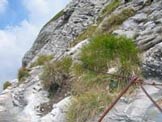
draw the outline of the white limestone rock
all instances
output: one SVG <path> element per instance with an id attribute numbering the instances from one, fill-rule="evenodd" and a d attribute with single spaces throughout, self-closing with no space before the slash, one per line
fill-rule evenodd
<path id="1" fill-rule="evenodd" d="M 68 110 L 69 104 L 70 106 L 71 98 L 72 97 L 68 97 L 64 99 L 58 103 L 53 105 L 53 110 L 48 114 L 42 118 L 41 117 L 41 122 L 66 122 L 66 114 Z"/>

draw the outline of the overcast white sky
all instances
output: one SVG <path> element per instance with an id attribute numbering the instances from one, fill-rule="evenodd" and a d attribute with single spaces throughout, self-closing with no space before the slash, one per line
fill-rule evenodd
<path id="1" fill-rule="evenodd" d="M 16 78 L 17 71 L 21 64 L 21 60 L 25 52 L 30 48 L 36 37 L 42 26 L 59 11 L 65 7 L 65 5 L 71 0 L 0 0 L 0 65 L 1 63 L 0 70 L 0 85 L 4 81 Z"/>

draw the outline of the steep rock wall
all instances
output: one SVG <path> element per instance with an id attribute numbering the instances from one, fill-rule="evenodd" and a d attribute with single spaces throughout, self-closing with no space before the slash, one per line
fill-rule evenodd
<path id="1" fill-rule="evenodd" d="M 45 25 L 40 32 L 37 38 L 32 47 L 25 55 L 23 59 L 23 64 L 25 64 L 25 65 L 32 61 L 36 56 L 44 54 L 51 54 L 57 57 L 63 54 L 66 50 L 70 41 L 71 41 L 84 30 L 91 24 L 95 23 L 96 18 L 97 20 L 98 15 L 101 10 L 110 0 L 73 0 L 70 4 L 66 6 L 66 7 L 63 11 L 63 13 L 58 19 L 54 20 L 52 20 Z"/>

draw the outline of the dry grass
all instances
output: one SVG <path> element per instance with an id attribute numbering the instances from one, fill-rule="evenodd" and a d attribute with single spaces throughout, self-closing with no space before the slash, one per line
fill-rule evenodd
<path id="1" fill-rule="evenodd" d="M 138 50 L 132 40 L 128 39 L 125 37 L 118 37 L 111 35 L 99 35 L 101 36 L 94 37 L 87 46 L 84 47 L 81 52 L 81 62 L 83 63 L 78 64 L 74 64 L 71 68 L 71 72 L 73 75 L 72 87 L 71 92 L 74 98 L 67 114 L 68 122 L 85 122 L 99 115 L 104 109 L 121 90 L 128 83 L 128 79 L 123 79 L 114 77 L 110 75 L 107 75 L 106 72 L 108 68 L 114 66 L 118 66 L 119 70 L 115 73 L 125 76 L 132 74 L 132 72 L 139 73 L 138 66 L 139 68 Z"/>
<path id="2" fill-rule="evenodd" d="M 95 91 L 97 90 L 93 91 L 87 92 L 82 95 L 78 96 L 75 97 L 72 102 L 72 106 L 70 108 L 67 117 L 68 115 L 68 122 L 86 122 L 86 121 L 91 119 L 95 117 L 96 115 L 100 115 L 98 114 L 103 111 L 107 104 L 108 105 L 111 101 L 111 97 L 107 95 L 107 93 L 103 91 Z"/>
<path id="3" fill-rule="evenodd" d="M 98 21 L 100 21 L 101 22 L 105 16 L 106 16 L 112 13 L 120 4 L 120 0 L 114 0 L 103 9 L 99 18 L 98 17 Z"/>
<path id="4" fill-rule="evenodd" d="M 27 68 L 23 67 L 19 69 L 18 74 L 18 79 L 20 83 L 25 80 L 29 75 L 30 77 L 29 70 Z"/>
<path id="5" fill-rule="evenodd" d="M 80 42 L 88 38 L 92 37 L 96 30 L 97 26 L 98 25 L 90 25 L 87 29 L 80 34 L 70 43 L 70 47 L 73 47 Z"/>
<path id="6" fill-rule="evenodd" d="M 112 32 L 114 29 L 115 28 L 120 25 L 126 20 L 130 17 L 134 15 L 135 14 L 135 10 L 131 8 L 126 8 L 128 9 L 121 10 L 123 11 L 118 14 L 114 14 L 109 17 L 107 21 L 104 22 L 102 26 L 103 30 L 104 31 L 108 32 Z"/>
<path id="7" fill-rule="evenodd" d="M 39 65 L 43 65 L 48 62 L 52 60 L 53 58 L 53 56 L 51 55 L 40 55 L 34 63 L 32 63 L 30 67 L 34 67 Z"/>
<path id="8" fill-rule="evenodd" d="M 67 57 L 63 58 L 62 60 L 58 61 L 56 61 L 48 63 L 44 66 L 44 70 L 40 78 L 41 78 L 42 82 L 43 85 L 45 89 L 49 91 L 49 93 L 54 94 L 51 92 L 56 92 L 58 88 L 62 87 L 62 86 L 67 79 L 68 79 L 70 75 L 69 72 L 70 67 L 72 64 L 72 59 Z"/>

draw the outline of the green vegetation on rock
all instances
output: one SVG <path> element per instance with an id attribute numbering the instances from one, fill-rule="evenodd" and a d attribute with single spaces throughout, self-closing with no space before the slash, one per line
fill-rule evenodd
<path id="1" fill-rule="evenodd" d="M 120 0 L 114 0 L 109 4 L 102 10 L 101 15 L 102 16 L 108 15 L 116 9 L 120 4 Z"/>
<path id="2" fill-rule="evenodd" d="M 119 37 L 112 35 L 102 34 L 91 39 L 89 44 L 82 48 L 80 56 L 81 63 L 73 64 L 71 71 L 73 75 L 72 87 L 71 89 L 73 97 L 74 98 L 67 114 L 68 122 L 85 122 L 99 115 L 104 109 L 120 91 L 128 82 L 128 80 L 119 79 L 107 74 L 108 69 L 115 67 L 118 68 L 115 74 L 125 76 L 136 74 L 140 73 L 139 64 L 138 50 L 132 40 L 125 37 Z"/>
<path id="3" fill-rule="evenodd" d="M 58 91 L 56 90 L 61 87 L 65 80 L 67 80 L 69 77 L 69 69 L 72 63 L 72 59 L 68 57 L 66 57 L 58 61 L 50 62 L 46 64 L 45 64 L 43 72 L 41 76 L 40 77 L 42 81 L 42 83 L 45 89 L 49 91 L 50 94 L 54 94 L 52 92 Z"/>
<path id="4" fill-rule="evenodd" d="M 49 24 L 51 22 L 56 20 L 62 16 L 64 15 L 64 11 L 62 10 L 56 14 L 48 23 L 43 26 L 45 26 Z"/>
<path id="5" fill-rule="evenodd" d="M 74 97 L 72 101 L 72 105 L 69 110 L 71 112 L 68 112 L 68 117 L 71 119 L 68 119 L 68 122 L 85 122 L 91 118 L 91 119 L 97 115 L 102 112 L 106 104 L 109 104 L 111 101 L 111 97 L 110 97 L 105 93 L 107 92 L 102 92 L 92 91 L 90 92 L 86 92 L 85 94 L 78 96 Z"/>
<path id="6" fill-rule="evenodd" d="M 55 21 L 56 20 L 64 14 L 64 11 L 62 10 L 56 14 L 50 21 Z"/>
<path id="7" fill-rule="evenodd" d="M 6 81 L 3 85 L 3 90 L 4 90 L 10 86 L 13 85 L 8 81 Z"/>
<path id="8" fill-rule="evenodd" d="M 91 42 L 86 46 L 82 49 L 81 56 L 81 58 L 80 58 L 83 64 L 83 68 L 84 67 L 92 71 L 99 72 L 106 72 L 108 68 L 113 67 L 111 66 L 119 65 L 119 63 L 121 68 L 125 67 L 129 65 L 129 67 L 131 67 L 136 64 L 138 63 L 138 51 L 136 47 L 136 46 L 132 40 L 125 37 L 119 37 L 111 35 L 106 35 L 100 35 L 96 37 L 92 38 Z M 132 69 L 130 68 L 129 68 L 127 69 Z"/>
<path id="9" fill-rule="evenodd" d="M 70 45 L 70 47 L 72 47 L 79 43 L 79 42 L 84 40 L 88 38 L 90 38 L 94 35 L 98 33 L 97 30 L 98 32 L 97 28 L 100 23 L 106 15 L 108 15 L 117 8 L 120 4 L 120 0 L 114 0 L 114 1 L 107 5 L 102 11 L 100 16 L 97 20 L 98 22 L 96 23 L 99 23 L 95 25 L 93 24 L 89 26 L 88 27 L 87 29 L 80 34 L 74 39 Z"/>
<path id="10" fill-rule="evenodd" d="M 23 67 L 19 69 L 18 74 L 18 78 L 19 82 L 21 82 L 25 80 L 29 75 L 30 77 L 29 70 L 27 68 Z"/>
<path id="11" fill-rule="evenodd" d="M 126 20 L 130 17 L 134 15 L 135 14 L 135 10 L 131 8 L 127 8 L 121 11 L 121 12 L 117 14 L 113 14 L 109 17 L 107 21 L 104 22 L 102 26 L 104 32 L 105 31 L 112 32 L 114 29 L 120 25 Z"/>
<path id="12" fill-rule="evenodd" d="M 92 25 L 88 26 L 88 28 L 80 34 L 71 42 L 70 47 L 72 47 L 79 43 L 80 42 L 88 38 L 92 37 L 96 30 L 97 26 L 98 25 Z"/>
<path id="13" fill-rule="evenodd" d="M 52 60 L 53 58 L 53 56 L 51 55 L 40 55 L 35 62 L 31 64 L 31 67 L 34 67 L 39 65 L 43 65 L 48 62 Z"/>

